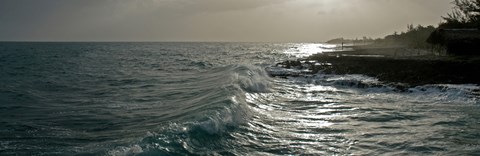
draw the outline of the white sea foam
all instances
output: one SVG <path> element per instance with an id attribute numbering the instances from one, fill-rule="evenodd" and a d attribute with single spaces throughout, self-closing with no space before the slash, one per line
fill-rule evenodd
<path id="1" fill-rule="evenodd" d="M 115 149 L 110 151 L 109 150 L 107 155 L 114 156 L 127 156 L 139 154 L 143 152 L 143 148 L 138 145 L 133 145 L 129 147 L 118 147 Z"/>
<path id="2" fill-rule="evenodd" d="M 232 79 L 233 83 L 240 85 L 241 88 L 248 92 L 269 92 L 270 90 L 271 85 L 271 81 L 266 72 L 260 67 L 245 65 L 244 68 L 238 68 L 241 70 L 236 70 L 236 72 L 232 75 Z"/>

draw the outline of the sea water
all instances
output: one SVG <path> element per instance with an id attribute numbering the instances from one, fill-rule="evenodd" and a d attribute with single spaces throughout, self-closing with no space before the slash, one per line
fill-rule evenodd
<path id="1" fill-rule="evenodd" d="M 361 75 L 329 75 L 319 73 L 311 76 L 281 79 L 269 77 L 264 68 L 285 60 L 302 58 L 315 53 L 332 51 L 333 45 L 301 43 L 54 43 L 6 42 L 0 44 L 0 155 L 223 155 L 450 155 L 474 155 L 480 153 L 480 113 L 479 86 L 470 84 L 436 84 L 414 87 L 401 92 L 387 85 L 367 85 L 380 83 L 377 79 Z"/>

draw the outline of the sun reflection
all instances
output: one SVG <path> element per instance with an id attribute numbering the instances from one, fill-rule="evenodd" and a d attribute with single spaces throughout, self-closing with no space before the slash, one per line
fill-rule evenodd
<path id="1" fill-rule="evenodd" d="M 341 94 L 345 92 L 336 87 L 314 84 L 309 84 L 285 83 L 285 81 L 292 82 L 288 80 L 277 80 L 277 86 L 273 88 L 273 91 L 268 93 L 246 93 L 245 96 L 247 102 L 254 112 L 253 118 L 249 123 L 247 128 L 256 136 L 261 136 L 262 138 L 258 143 L 266 146 L 279 143 L 288 147 L 311 151 L 311 153 L 315 153 L 322 152 L 317 149 L 324 149 L 325 147 L 317 142 L 343 142 L 348 140 L 344 138 L 344 130 L 342 125 L 337 121 L 343 121 L 348 115 L 344 113 L 356 109 L 337 103 L 342 99 Z M 334 151 L 343 149 L 334 148 L 329 150 Z"/>
<path id="2" fill-rule="evenodd" d="M 314 85 L 313 85 L 311 85 L 307 87 L 304 89 L 308 92 L 315 92 L 326 91 L 337 92 L 338 90 L 338 89 L 331 86 Z"/>
<path id="3" fill-rule="evenodd" d="M 286 54 L 290 57 L 302 58 L 307 57 L 314 54 L 326 52 L 330 52 L 335 51 L 335 50 L 337 47 L 337 45 L 320 43 L 303 43 L 301 44 L 297 44 L 293 46 L 289 49 L 284 52 Z"/>

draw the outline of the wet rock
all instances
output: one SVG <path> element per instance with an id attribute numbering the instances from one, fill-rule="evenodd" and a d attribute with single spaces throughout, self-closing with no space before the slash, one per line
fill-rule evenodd
<path id="1" fill-rule="evenodd" d="M 309 57 L 303 60 L 291 61 L 287 61 L 277 64 L 276 68 L 282 68 L 286 70 L 284 73 L 268 71 L 273 76 L 280 76 L 284 77 L 291 76 L 304 76 L 304 74 L 311 74 L 320 72 L 328 74 L 361 74 L 377 78 L 381 81 L 393 83 L 403 84 L 398 86 L 398 90 L 405 90 L 405 86 L 413 86 L 429 84 L 480 84 L 480 74 L 476 74 L 480 69 L 480 59 L 458 58 L 427 58 L 414 57 L 406 58 L 384 57 L 362 57 L 348 56 L 336 57 L 336 55 L 318 54 Z"/>

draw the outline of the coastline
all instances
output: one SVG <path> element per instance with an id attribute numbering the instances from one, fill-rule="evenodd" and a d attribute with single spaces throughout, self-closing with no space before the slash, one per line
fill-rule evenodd
<path id="1" fill-rule="evenodd" d="M 480 57 L 476 56 L 437 56 L 428 51 L 411 49 L 402 47 L 358 48 L 358 47 L 351 51 L 341 51 L 316 54 L 303 59 L 292 61 L 287 61 L 279 63 L 275 66 L 287 69 L 297 69 L 309 72 L 303 72 L 299 74 L 283 73 L 285 74 L 271 74 L 271 76 L 283 77 L 290 76 L 301 76 L 305 74 L 315 74 L 321 72 L 327 74 L 360 74 L 376 78 L 380 81 L 390 83 L 402 84 L 410 87 L 429 84 L 480 84 L 480 75 L 475 72 L 480 71 Z"/>

